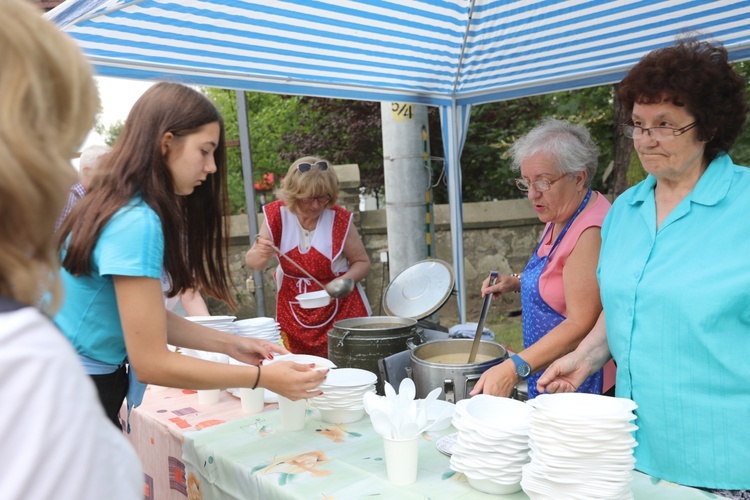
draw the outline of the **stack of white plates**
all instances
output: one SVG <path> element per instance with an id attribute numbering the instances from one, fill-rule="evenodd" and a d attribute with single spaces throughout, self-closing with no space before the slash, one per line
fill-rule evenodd
<path id="1" fill-rule="evenodd" d="M 638 427 L 631 422 L 637 417 L 633 413 L 637 406 L 632 400 L 584 393 L 542 394 L 528 403 L 536 409 L 531 417 L 530 440 L 530 463 L 523 467 L 522 488 L 531 499 L 588 499 L 592 498 L 609 499 L 631 499 L 632 495 L 630 486 L 631 472 L 635 463 L 632 450 L 637 444 L 631 433 Z"/>
<path id="2" fill-rule="evenodd" d="M 309 400 L 311 406 L 319 410 L 323 420 L 330 423 L 349 423 L 359 421 L 365 414 L 363 402 L 364 394 L 368 392 L 374 392 L 377 375 L 369 371 L 356 368 L 336 368 L 329 371 L 326 380 L 317 388 L 324 393 Z"/>
<path id="3" fill-rule="evenodd" d="M 234 325 L 233 323 L 236 318 L 235 316 L 220 316 L 186 316 L 185 319 L 202 325 L 211 328 L 222 331 L 233 333 L 234 331 Z"/>
<path id="4" fill-rule="evenodd" d="M 459 401 L 456 405 L 456 411 L 452 423 L 458 431 L 452 450 L 450 465 L 451 469 L 464 474 L 471 486 L 480 491 L 491 494 L 508 494 L 520 491 L 520 486 L 523 465 L 529 462 L 528 435 L 532 408 L 520 401 L 480 394 L 471 398 Z"/>
<path id="5" fill-rule="evenodd" d="M 279 324 L 273 318 L 263 317 L 257 317 L 234 321 L 233 325 L 235 334 L 244 337 L 250 337 L 269 341 L 273 343 L 278 343 L 281 341 Z"/>

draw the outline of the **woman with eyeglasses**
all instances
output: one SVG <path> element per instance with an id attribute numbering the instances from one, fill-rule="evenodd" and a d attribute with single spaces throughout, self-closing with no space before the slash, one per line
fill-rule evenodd
<path id="1" fill-rule="evenodd" d="M 597 168 L 598 149 L 585 128 L 561 120 L 547 119 L 513 144 L 509 152 L 513 158 L 512 169 L 520 172 L 521 177 L 515 181 L 519 189 L 526 193 L 541 221 L 546 223 L 541 240 L 521 274 L 500 275 L 496 283 L 491 286 L 488 279 L 482 284 L 482 296 L 489 294 L 496 298 L 505 293 L 521 292 L 524 350 L 511 356 L 511 361 L 502 363 L 484 372 L 470 395 L 481 393 L 505 397 L 510 396 L 515 386 L 524 379 L 528 383 L 528 399 L 537 397 L 536 381 L 544 369 L 557 358 L 573 350 L 593 326 L 601 311 L 596 273 L 600 242 L 600 226 L 611 204 L 601 193 L 592 191 L 590 186 Z M 603 376 L 600 370 L 583 383 L 579 389 L 583 392 L 602 393 Z"/>
<path id="2" fill-rule="evenodd" d="M 118 414 L 126 395 L 129 408 L 139 403 L 145 383 L 186 389 L 211 389 L 232 387 L 267 388 L 290 399 L 303 399 L 323 381 L 326 375 L 306 365 L 280 361 L 261 368 L 261 362 L 287 350 L 269 341 L 240 337 L 203 326 L 165 309 L 161 279 L 164 270 L 170 277 L 168 296 L 174 296 L 193 287 L 233 305 L 227 263 L 226 172 L 224 126 L 222 118 L 211 101 L 192 88 L 176 83 L 160 82 L 152 86 L 134 103 L 117 143 L 101 165 L 102 174 L 95 189 L 76 204 L 58 232 L 66 297 L 54 321 L 76 349 L 81 363 L 96 384 L 105 411 L 114 424 L 119 426 Z M 211 362 L 171 352 L 168 345 L 227 354 L 249 366 Z"/>
<path id="3" fill-rule="evenodd" d="M 357 283 L 353 292 L 344 298 L 333 298 L 327 306 L 313 309 L 301 308 L 295 297 L 300 294 L 321 289 L 286 259 L 279 257 L 279 265 L 275 274 L 277 289 L 276 317 L 286 346 L 291 352 L 328 357 L 327 334 L 334 322 L 349 318 L 370 316 L 371 312 L 366 296 L 359 282 L 367 276 L 370 268 L 370 261 L 358 232 L 352 223 L 352 214 L 336 204 L 338 193 L 338 179 L 329 162 L 321 158 L 309 156 L 298 159 L 290 167 L 276 194 L 277 200 L 263 206 L 265 221 L 259 231 L 259 236 L 246 254 L 246 264 L 253 269 L 262 271 L 276 252 L 274 246 L 298 263 L 324 285 L 337 278 L 351 278 Z"/>
<path id="4" fill-rule="evenodd" d="M 745 96 L 746 81 L 729 65 L 727 52 L 721 45 L 688 39 L 647 54 L 620 83 L 619 96 L 632 120 L 621 131 L 633 139 L 635 150 L 649 177 L 617 198 L 602 227 L 602 246 L 598 272 L 604 311 L 595 328 L 574 352 L 553 364 L 539 381 L 539 389 L 549 392 L 571 391 L 612 356 L 618 365 L 616 395 L 633 399 L 637 405 L 635 469 L 673 482 L 712 490 L 723 497 L 750 499 L 750 362 L 750 169 L 734 164 L 727 152 L 739 135 L 748 111 Z"/>

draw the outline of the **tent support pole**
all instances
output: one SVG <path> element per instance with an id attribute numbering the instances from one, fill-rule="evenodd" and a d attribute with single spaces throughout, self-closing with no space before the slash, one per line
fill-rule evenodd
<path id="1" fill-rule="evenodd" d="M 252 168 L 251 152 L 246 95 L 244 91 L 235 91 L 237 104 L 238 124 L 242 168 L 247 209 L 249 235 L 251 247 L 259 231 L 255 199 L 254 178 Z M 266 316 L 265 307 L 263 275 L 262 271 L 254 271 L 253 276 L 256 304 L 256 316 L 261 317 Z"/>

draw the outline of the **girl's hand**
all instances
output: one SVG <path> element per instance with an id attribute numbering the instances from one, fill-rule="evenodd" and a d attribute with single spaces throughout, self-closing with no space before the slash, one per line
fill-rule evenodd
<path id="1" fill-rule="evenodd" d="M 323 391 L 315 390 L 325 379 L 329 369 L 316 369 L 311 365 L 300 364 L 287 361 L 277 361 L 266 365 L 262 365 L 259 386 L 263 387 L 287 398 L 293 400 L 305 399 L 321 395 Z"/>
<path id="2" fill-rule="evenodd" d="M 264 340 L 241 337 L 236 337 L 236 341 L 230 347 L 228 355 L 236 360 L 250 364 L 258 365 L 265 359 L 273 359 L 274 354 L 289 354 L 289 351 L 281 345 Z"/>

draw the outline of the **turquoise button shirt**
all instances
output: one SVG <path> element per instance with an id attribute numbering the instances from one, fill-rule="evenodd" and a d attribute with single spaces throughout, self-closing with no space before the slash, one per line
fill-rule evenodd
<path id="1" fill-rule="evenodd" d="M 656 179 L 651 176 L 619 196 L 602 225 L 602 245 L 598 272 L 610 348 L 617 365 L 616 396 L 631 398 L 637 403 L 636 468 L 651 475 L 686 485 L 730 489 L 750 489 L 750 169 L 736 165 L 724 154 L 711 163 L 691 193 L 671 212 L 657 231 L 654 192 Z"/>

